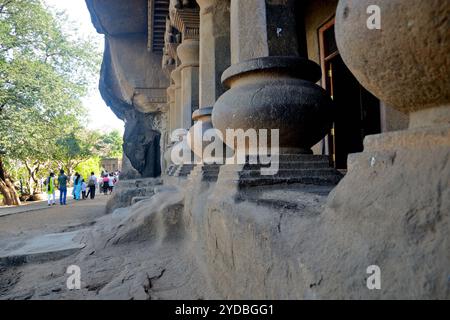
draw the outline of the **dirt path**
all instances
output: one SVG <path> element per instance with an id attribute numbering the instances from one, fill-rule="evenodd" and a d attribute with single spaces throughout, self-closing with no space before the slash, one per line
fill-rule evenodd
<path id="1" fill-rule="evenodd" d="M 40 208 L 29 211 L 24 207 L 23 212 L 4 216 L 0 216 L 0 247 L 2 241 L 12 237 L 29 237 L 42 234 L 68 231 L 72 231 L 88 225 L 92 224 L 95 219 L 105 214 L 105 206 L 109 196 L 100 195 L 94 200 L 75 201 L 69 202 L 67 206 L 62 206 L 58 205 L 51 207 L 44 205 Z"/>

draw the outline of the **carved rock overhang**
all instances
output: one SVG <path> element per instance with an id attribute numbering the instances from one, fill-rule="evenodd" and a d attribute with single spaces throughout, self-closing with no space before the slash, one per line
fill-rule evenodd
<path id="1" fill-rule="evenodd" d="M 148 19 L 147 0 L 86 0 L 86 3 L 91 15 L 92 22 L 98 32 L 110 36 L 116 36 L 137 33 L 146 33 L 147 31 Z"/>
<path id="2" fill-rule="evenodd" d="M 164 45 L 164 36 L 169 9 L 170 0 L 86 0 L 87 5 L 90 12 L 93 24 L 98 32 L 105 35 L 105 50 L 103 60 L 99 87 L 102 97 L 118 118 L 125 120 L 130 109 L 135 109 L 140 112 L 165 112 L 165 106 L 167 102 L 165 91 L 169 83 L 163 80 L 155 84 L 136 80 L 147 78 L 148 71 L 143 68 L 142 73 L 133 78 L 131 74 L 131 82 L 123 81 L 124 78 L 130 77 L 130 72 L 126 65 L 117 67 L 117 54 L 112 43 L 126 39 L 141 37 L 146 43 L 135 50 L 142 50 L 142 56 L 146 55 L 161 56 Z M 154 69 L 156 73 L 161 73 L 161 78 L 165 77 L 158 62 Z M 112 63 L 115 58 L 116 66 Z"/>

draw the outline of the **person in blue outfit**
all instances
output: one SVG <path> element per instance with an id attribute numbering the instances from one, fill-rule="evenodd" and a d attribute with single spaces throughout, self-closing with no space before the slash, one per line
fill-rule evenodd
<path id="1" fill-rule="evenodd" d="M 61 169 L 60 171 L 60 175 L 58 177 L 58 188 L 60 192 L 60 205 L 66 205 L 67 191 L 67 186 L 68 178 L 65 174 L 64 170 Z"/>
<path id="2" fill-rule="evenodd" d="M 74 192 L 73 190 L 74 198 L 75 200 L 79 200 L 81 199 L 82 183 L 82 179 L 80 175 L 80 174 L 77 173 L 74 182 Z"/>

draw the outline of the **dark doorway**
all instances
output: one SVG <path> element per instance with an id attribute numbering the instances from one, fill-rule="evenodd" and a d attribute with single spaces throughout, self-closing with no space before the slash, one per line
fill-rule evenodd
<path id="1" fill-rule="evenodd" d="M 347 169 L 347 154 L 356 153 L 363 151 L 363 140 L 366 135 L 376 134 L 381 132 L 380 112 L 380 101 L 361 86 L 353 75 L 344 63 L 338 51 L 334 34 L 334 19 L 322 27 L 319 31 L 321 50 L 323 76 L 323 85 L 332 97 L 336 105 L 336 113 L 334 126 L 328 137 L 329 149 L 333 164 L 338 169 Z"/>

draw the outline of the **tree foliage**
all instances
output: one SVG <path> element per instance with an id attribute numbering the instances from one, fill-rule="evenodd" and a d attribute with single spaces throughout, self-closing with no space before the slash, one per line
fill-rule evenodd
<path id="1" fill-rule="evenodd" d="M 81 98 L 85 96 L 94 80 L 100 63 L 100 54 L 89 39 L 80 39 L 72 31 L 76 29 L 70 25 L 63 13 L 54 12 L 48 8 L 39 0 L 0 0 L 0 148 L 5 152 L 1 157 L 23 162 L 31 176 L 49 161 L 69 155 L 74 151 L 79 158 L 85 155 L 85 147 L 80 141 L 81 137 L 75 137 L 74 133 L 81 127 L 87 111 L 82 107 Z M 3 165 L 0 179 L 12 180 Z M 5 197 L 4 190 L 0 189 Z"/>
<path id="2" fill-rule="evenodd" d="M 110 132 L 102 135 L 99 140 L 99 150 L 102 157 L 109 158 L 122 158 L 123 150 L 122 143 L 123 145 L 123 138 L 118 130 L 114 130 Z"/>

